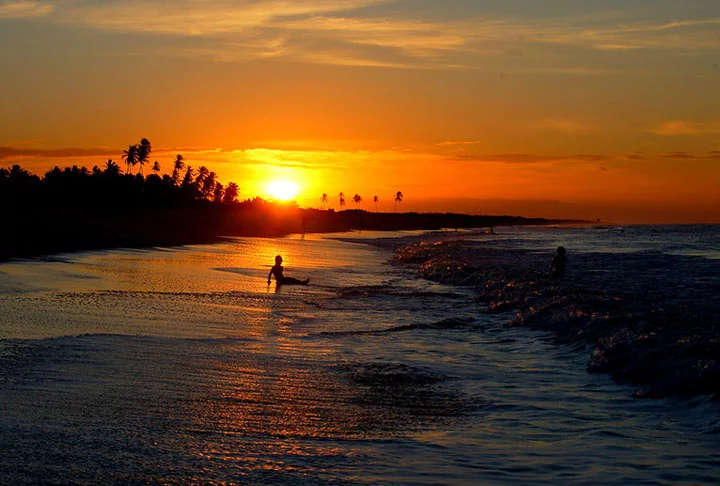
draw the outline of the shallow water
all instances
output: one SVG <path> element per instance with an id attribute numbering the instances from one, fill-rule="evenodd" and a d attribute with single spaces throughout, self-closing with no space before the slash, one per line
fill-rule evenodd
<path id="1" fill-rule="evenodd" d="M 276 239 L 239 239 L 218 245 L 136 251 L 122 249 L 0 264 L 0 483 L 80 483 L 415 484 L 511 484 L 524 483 L 707 484 L 716 482 L 720 468 L 720 406 L 708 398 L 649 400 L 630 399 L 632 389 L 585 371 L 588 350 L 556 344 L 549 335 L 525 329 L 503 327 L 509 315 L 485 315 L 472 298 L 473 289 L 450 287 L 415 278 L 411 269 L 386 264 L 391 254 L 374 246 L 340 241 L 335 236 Z M 481 236 L 495 245 L 543 250 L 572 240 L 574 252 L 614 251 L 621 253 L 662 245 L 661 251 L 698 253 L 715 258 L 706 237 L 656 238 L 646 229 L 615 244 L 597 236 L 606 229 L 496 229 L 498 234 Z M 268 287 L 266 277 L 275 254 L 283 254 L 287 275 L 311 279 L 310 287 Z M 352 237 L 373 238 L 381 235 L 364 233 Z"/>

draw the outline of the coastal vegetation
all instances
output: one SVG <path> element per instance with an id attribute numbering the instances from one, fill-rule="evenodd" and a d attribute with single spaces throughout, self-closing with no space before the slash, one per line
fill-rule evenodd
<path id="1" fill-rule="evenodd" d="M 240 200 L 240 187 L 236 182 L 221 183 L 215 173 L 203 165 L 196 169 L 181 155 L 177 155 L 170 173 L 161 175 L 160 162 L 151 163 L 152 145 L 147 138 L 137 144 L 131 145 L 122 153 L 124 168 L 112 160 L 91 169 L 84 167 L 55 167 L 41 177 L 31 173 L 16 164 L 0 170 L 0 202 L 7 211 L 4 237 L 0 243 L 0 261 L 12 258 L 100 248 L 162 246 L 213 242 L 224 236 L 279 236 L 292 233 L 362 230 L 408 230 L 476 227 L 507 224 L 532 224 L 549 222 L 545 220 L 505 216 L 479 216 L 439 213 L 396 213 L 397 206 L 404 199 L 401 190 L 394 195 L 394 213 L 377 213 L 378 196 L 374 196 L 375 213 L 357 209 L 345 210 L 345 194 L 338 194 L 340 212 L 329 208 L 328 194 L 321 195 L 322 209 L 301 209 L 293 202 L 273 202 L 257 197 Z M 356 193 L 352 199 L 358 209 L 362 198 Z M 151 166 L 151 174 L 144 176 L 145 165 Z"/>

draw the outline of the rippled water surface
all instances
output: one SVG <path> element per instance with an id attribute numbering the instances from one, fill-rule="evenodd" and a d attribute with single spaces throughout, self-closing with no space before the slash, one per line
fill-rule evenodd
<path id="1" fill-rule="evenodd" d="M 412 269 L 386 264 L 392 253 L 374 246 L 317 236 L 280 239 L 240 239 L 217 245 L 141 251 L 114 250 L 0 264 L 0 484 L 55 483 L 427 484 L 591 484 L 711 484 L 720 476 L 720 406 L 708 398 L 649 400 L 630 399 L 632 389 L 585 371 L 588 351 L 557 344 L 550 335 L 519 328 L 506 328 L 507 315 L 486 316 L 472 299 L 473 289 L 444 286 L 415 278 Z M 716 258 L 717 247 L 701 227 L 678 229 L 682 237 L 661 236 L 647 228 L 617 229 L 496 229 L 492 244 L 543 250 L 572 241 L 576 251 L 634 252 L 647 249 Z M 287 275 L 312 279 L 309 287 L 268 287 L 267 274 L 276 254 L 283 255 Z M 382 235 L 366 233 L 352 237 L 371 238 Z"/>

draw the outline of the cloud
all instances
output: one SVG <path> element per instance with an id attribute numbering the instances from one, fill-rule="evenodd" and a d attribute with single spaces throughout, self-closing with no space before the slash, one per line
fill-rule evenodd
<path id="1" fill-rule="evenodd" d="M 561 162 L 580 162 L 595 163 L 608 161 L 613 159 L 613 157 L 604 155 L 583 154 L 567 155 L 544 155 L 516 153 L 513 154 L 475 155 L 470 155 L 466 154 L 453 156 L 450 160 L 490 163 L 523 164 L 537 164 Z"/>
<path id="2" fill-rule="evenodd" d="M 283 19 L 315 15 L 334 12 L 345 12 L 381 3 L 384 0 L 307 0 L 300 2 L 294 2 L 282 0 L 243 0 L 189 1 L 173 8 L 164 1 L 132 1 L 105 0 L 101 2 L 74 8 L 70 4 L 59 17 L 62 21 L 76 24 L 80 23 L 94 28 L 127 32 L 145 32 L 155 34 L 169 34 L 181 36 L 217 36 L 222 34 L 243 32 L 254 27 L 268 27 Z"/>
<path id="3" fill-rule="evenodd" d="M 122 152 L 120 151 L 101 148 L 92 148 L 88 149 L 78 148 L 38 149 L 5 147 L 0 146 L 0 160 L 12 158 L 23 158 L 28 157 L 39 158 L 71 158 L 75 157 L 80 158 L 94 156 L 112 156 Z"/>
<path id="4" fill-rule="evenodd" d="M 659 127 L 648 130 L 651 133 L 664 136 L 681 136 L 707 134 L 720 134 L 720 122 L 705 123 L 684 121 L 669 121 L 671 122 L 662 123 Z"/>
<path id="5" fill-rule="evenodd" d="M 568 23 L 551 23 L 537 26 L 538 34 L 542 36 L 542 42 L 582 46 L 596 50 L 619 51 L 642 49 L 657 49 L 685 51 L 696 50 L 704 51 L 717 50 L 720 46 L 720 39 L 716 36 L 717 27 L 720 23 L 720 18 L 709 18 L 705 19 L 690 19 L 669 22 L 656 20 L 648 20 L 619 23 L 610 23 L 598 26 L 590 19 L 578 19 L 567 27 Z M 571 19 L 560 19 L 565 22 Z"/>
<path id="6" fill-rule="evenodd" d="M 712 150 L 704 153 L 693 153 L 681 151 L 669 152 L 657 155 L 662 159 L 687 160 L 701 160 L 716 159 L 720 159 L 720 151 L 716 150 Z"/>
<path id="7" fill-rule="evenodd" d="M 235 156 L 243 159 L 244 163 L 266 165 L 277 167 L 309 168 L 316 169 L 322 168 L 327 169 L 339 169 L 343 167 L 337 163 L 338 155 L 342 152 L 336 151 L 291 150 L 283 150 L 260 148 L 255 149 L 239 150 L 234 152 Z"/>
<path id="8" fill-rule="evenodd" d="M 239 168 L 258 171 L 276 170 L 347 171 L 349 167 L 361 172 L 367 169 L 375 170 L 379 161 L 386 167 L 411 163 L 415 167 L 425 167 L 429 170 L 436 169 L 445 164 L 485 164 L 490 163 L 532 167 L 532 170 L 550 172 L 569 167 L 592 169 L 602 172 L 607 172 L 619 167 L 628 167 L 628 163 L 650 163 L 664 161 L 720 160 L 720 150 L 697 153 L 679 151 L 646 155 L 636 153 L 614 156 L 595 154 L 550 155 L 525 153 L 491 154 L 487 155 L 471 154 L 447 155 L 430 151 L 395 148 L 380 148 L 376 150 L 360 150 L 348 148 L 309 148 L 313 145 L 276 148 L 258 146 L 249 148 L 227 149 L 212 147 L 158 147 L 152 151 L 152 160 L 159 160 L 164 167 L 172 161 L 177 154 L 182 154 L 187 164 L 196 167 L 204 165 L 235 173 Z M 87 149 L 75 148 L 35 149 L 31 148 L 0 147 L 0 160 L 19 164 L 40 174 L 57 165 L 63 167 L 75 164 L 89 167 L 102 164 L 108 157 L 119 161 L 123 149 L 91 148 Z M 451 142 L 455 144 L 474 144 L 474 142 Z"/>
<path id="9" fill-rule="evenodd" d="M 474 145 L 478 145 L 483 144 L 486 142 L 476 141 L 446 141 L 436 144 L 439 146 L 455 146 Z"/>
<path id="10" fill-rule="evenodd" d="M 536 18 L 509 17 L 498 14 L 494 17 L 470 1 L 462 11 L 463 16 L 449 14 L 439 15 L 432 9 L 412 8 L 412 2 L 396 0 L 190 0 L 175 2 L 156 0 L 135 0 L 67 1 L 51 4 L 28 1 L 0 4 L 0 18 L 42 16 L 52 22 L 122 33 L 190 39 L 181 46 L 170 42 L 158 52 L 165 55 L 202 57 L 227 62 L 272 58 L 309 63 L 394 68 L 461 69 L 542 74 L 603 75 L 640 69 L 623 64 L 592 65 L 577 56 L 577 50 L 629 51 L 643 49 L 716 52 L 720 47 L 716 33 L 720 18 L 688 19 L 670 22 L 658 20 L 628 20 L 595 12 L 591 15 Z"/>
<path id="11" fill-rule="evenodd" d="M 671 152 L 658 155 L 661 158 L 667 159 L 688 160 L 693 160 L 699 157 L 693 154 L 686 152 L 677 151 L 675 152 Z"/>
<path id="12" fill-rule="evenodd" d="M 0 4 L 0 19 L 16 19 L 40 17 L 52 13 L 55 9 L 53 5 L 45 3 L 32 1 L 13 1 Z"/>
<path id="13" fill-rule="evenodd" d="M 583 134 L 590 133 L 597 130 L 597 126 L 584 123 L 568 119 L 558 119 L 548 118 L 536 124 L 534 128 L 541 130 L 553 131 L 568 134 Z"/>
<path id="14" fill-rule="evenodd" d="M 634 161 L 643 161 L 648 160 L 648 157 L 640 153 L 630 153 L 625 156 L 626 161 L 627 160 Z"/>

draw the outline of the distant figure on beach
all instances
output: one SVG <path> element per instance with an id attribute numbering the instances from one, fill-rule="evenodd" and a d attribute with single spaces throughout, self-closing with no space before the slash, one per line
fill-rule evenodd
<path id="1" fill-rule="evenodd" d="M 558 246 L 556 255 L 553 258 L 550 265 L 549 273 L 551 277 L 564 277 L 565 273 L 566 265 L 568 260 L 566 254 L 566 249 L 562 246 Z"/>
<path id="2" fill-rule="evenodd" d="M 273 274 L 278 285 L 308 285 L 310 279 L 302 280 L 290 277 L 285 277 L 283 274 L 284 268 L 282 265 L 283 259 L 279 254 L 275 258 L 275 265 L 271 269 L 268 275 L 268 284 L 272 283 L 271 282 L 271 277 Z"/>

